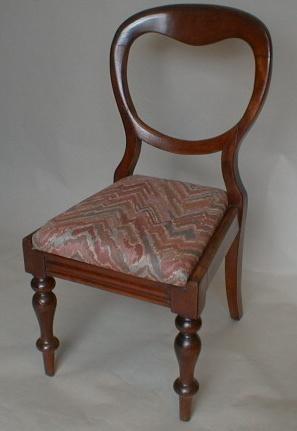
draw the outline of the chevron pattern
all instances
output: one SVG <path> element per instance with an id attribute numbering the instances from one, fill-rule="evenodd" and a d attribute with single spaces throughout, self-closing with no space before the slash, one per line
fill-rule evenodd
<path id="1" fill-rule="evenodd" d="M 227 195 L 223 190 L 177 181 L 135 175 L 123 179 L 90 197 L 51 220 L 33 235 L 33 245 L 36 249 L 128 274 L 178 286 L 184 286 L 202 254 L 215 229 L 219 223 L 227 207 Z"/>

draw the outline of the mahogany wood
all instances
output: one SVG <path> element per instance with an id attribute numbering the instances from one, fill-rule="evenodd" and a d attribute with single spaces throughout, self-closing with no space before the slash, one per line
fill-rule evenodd
<path id="1" fill-rule="evenodd" d="M 235 320 L 240 320 L 242 316 L 243 312 L 241 289 L 241 282 L 242 260 L 243 244 L 242 246 L 243 238 L 243 233 L 239 233 L 235 239 L 226 256 L 225 261 L 225 274 L 226 290 L 229 309 L 231 318 Z"/>
<path id="2" fill-rule="evenodd" d="M 187 422 L 191 416 L 191 409 L 192 399 L 199 389 L 199 385 L 197 381 L 194 377 L 194 370 L 201 348 L 201 342 L 197 332 L 201 326 L 201 318 L 195 319 L 185 318 L 181 316 L 177 316 L 175 321 L 176 327 L 180 332 L 176 337 L 174 345 L 179 365 L 180 373 L 180 377 L 175 380 L 174 385 L 174 389 L 179 396 L 180 404 L 180 419 Z"/>
<path id="3" fill-rule="evenodd" d="M 255 120 L 262 107 L 269 87 L 272 64 L 272 48 L 269 32 L 262 22 L 250 14 L 233 8 L 209 5 L 184 4 L 158 7 L 141 12 L 131 17 L 122 24 L 117 31 L 111 46 L 110 61 L 111 79 L 114 93 L 126 133 L 126 148 L 123 157 L 114 174 L 114 181 L 132 175 L 140 154 L 142 141 L 160 149 L 178 154 L 198 155 L 221 151 L 221 167 L 228 197 L 228 208 L 222 220 L 208 244 L 202 256 L 184 288 L 161 283 L 109 270 L 36 250 L 32 246 L 32 234 L 23 239 L 25 269 L 34 276 L 32 286 L 35 291 L 33 299 L 33 306 L 39 320 L 41 335 L 37 343 L 37 348 L 43 352 L 46 374 L 54 375 L 54 352 L 60 342 L 53 334 L 53 319 L 56 306 L 56 298 L 52 290 L 55 284 L 54 277 L 62 278 L 168 307 L 177 314 L 176 325 L 179 332 L 175 341 L 175 347 L 180 369 L 180 376 L 175 382 L 174 387 L 180 398 L 180 420 L 190 420 L 192 398 L 198 389 L 198 384 L 194 377 L 194 369 L 200 350 L 200 340 L 197 334 L 201 324 L 200 316 L 205 304 L 206 289 L 221 262 L 225 257 L 226 289 L 230 314 L 233 319 L 240 319 L 242 312 L 241 292 L 240 287 L 244 231 L 247 208 L 247 194 L 240 177 L 238 166 L 238 152 L 242 139 Z M 130 95 L 127 78 L 127 66 L 130 48 L 137 37 L 149 32 L 159 33 L 188 44 L 199 46 L 217 42 L 229 38 L 241 38 L 250 45 L 255 59 L 255 75 L 254 86 L 250 101 L 241 119 L 230 129 L 218 136 L 201 140 L 184 140 L 165 135 L 145 124 L 138 115 Z"/>
<path id="4" fill-rule="evenodd" d="M 59 341 L 53 334 L 53 320 L 57 302 L 55 294 L 51 291 L 55 288 L 55 280 L 51 277 L 39 278 L 33 277 L 31 284 L 32 288 L 35 292 L 32 302 L 40 327 L 40 338 L 37 339 L 36 345 L 39 351 L 41 351 L 43 355 L 45 371 L 48 376 L 53 376 L 55 372 L 54 357 L 54 353 L 59 345 Z"/>

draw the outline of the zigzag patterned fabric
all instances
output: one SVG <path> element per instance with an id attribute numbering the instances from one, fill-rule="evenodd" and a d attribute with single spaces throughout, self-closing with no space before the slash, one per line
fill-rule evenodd
<path id="1" fill-rule="evenodd" d="M 215 229 L 222 218 L 227 207 L 227 196 L 224 190 L 182 182 L 137 175 L 133 175 L 119 181 L 87 199 L 51 220 L 33 235 L 33 247 L 43 251 L 124 273 L 177 286 L 185 286 L 190 275 L 200 258 Z"/>

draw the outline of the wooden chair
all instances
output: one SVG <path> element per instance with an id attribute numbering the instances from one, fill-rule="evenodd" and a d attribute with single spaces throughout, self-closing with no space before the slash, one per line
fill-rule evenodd
<path id="1" fill-rule="evenodd" d="M 46 374 L 52 376 L 54 372 L 54 353 L 60 343 L 53 333 L 53 321 L 56 304 L 54 276 L 168 307 L 177 315 L 175 322 L 179 332 L 174 344 L 181 375 L 173 382 L 180 401 L 180 419 L 185 421 L 191 418 L 191 402 L 199 387 L 193 371 L 202 345 L 197 332 L 201 325 L 201 313 L 204 307 L 207 288 L 222 259 L 225 258 L 226 290 L 231 317 L 237 321 L 242 317 L 241 282 L 242 253 L 247 204 L 247 195 L 240 178 L 238 167 L 238 150 L 243 137 L 255 120 L 263 104 L 270 82 L 272 49 L 269 32 L 262 22 L 253 16 L 239 10 L 218 6 L 189 4 L 158 7 L 134 15 L 123 23 L 116 32 L 111 48 L 110 65 L 113 90 L 126 132 L 126 150 L 114 176 L 114 184 L 50 221 L 23 241 L 25 269 L 34 276 L 31 284 L 34 291 L 33 306 L 39 322 L 41 334 L 36 347 L 42 352 Z M 178 139 L 165 135 L 151 128 L 140 119 L 132 102 L 127 83 L 127 64 L 130 47 L 136 38 L 148 32 L 159 33 L 194 46 L 210 44 L 229 38 L 241 38 L 251 46 L 255 60 L 255 80 L 251 99 L 240 121 L 226 132 L 213 138 L 194 141 Z M 221 165 L 226 191 L 191 184 L 148 177 L 133 174 L 140 153 L 142 141 L 160 149 L 178 154 L 196 155 L 221 152 Z"/>

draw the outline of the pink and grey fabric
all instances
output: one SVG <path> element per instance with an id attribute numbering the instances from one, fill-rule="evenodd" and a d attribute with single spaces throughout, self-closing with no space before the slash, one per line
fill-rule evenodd
<path id="1" fill-rule="evenodd" d="M 36 249 L 128 274 L 178 286 L 184 286 L 202 254 L 208 242 L 220 221 L 227 207 L 227 195 L 223 190 L 177 181 L 134 175 L 123 179 L 90 197 L 51 220 L 33 235 L 33 245 Z"/>

